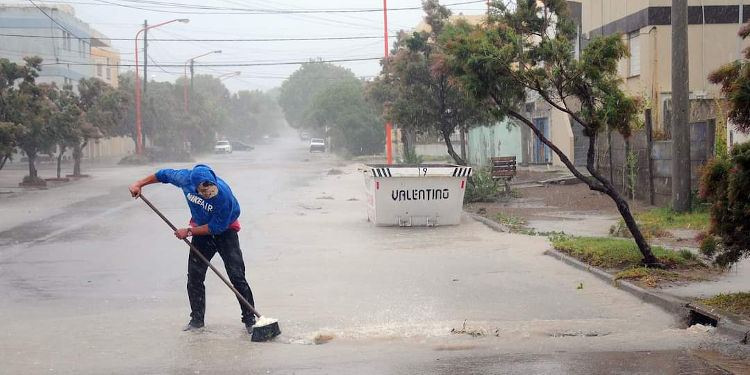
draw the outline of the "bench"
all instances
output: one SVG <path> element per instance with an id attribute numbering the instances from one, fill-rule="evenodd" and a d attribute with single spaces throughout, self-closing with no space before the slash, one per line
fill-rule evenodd
<path id="1" fill-rule="evenodd" d="M 510 193 L 509 181 L 516 175 L 516 156 L 505 156 L 503 157 L 490 157 L 491 167 L 491 178 L 496 181 L 502 180 L 505 186 L 506 193 Z"/>

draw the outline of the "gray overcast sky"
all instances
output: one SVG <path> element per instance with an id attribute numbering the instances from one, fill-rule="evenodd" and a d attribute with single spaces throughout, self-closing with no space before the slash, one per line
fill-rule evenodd
<path id="1" fill-rule="evenodd" d="M 160 69 L 153 64 L 183 64 L 190 58 L 212 50 L 223 50 L 221 54 L 209 55 L 196 61 L 207 64 L 221 64 L 296 61 L 305 61 L 311 58 L 337 59 L 377 58 L 383 56 L 383 11 L 364 13 L 285 14 L 207 14 L 212 11 L 237 12 L 232 10 L 204 10 L 170 6 L 175 3 L 209 7 L 265 9 L 382 9 L 383 2 L 379 0 L 328 0 L 324 1 L 302 0 L 275 0 L 271 1 L 251 0 L 78 0 L 44 1 L 34 0 L 38 5 L 69 4 L 75 8 L 77 17 L 111 38 L 133 38 L 145 20 L 154 24 L 176 18 L 190 18 L 190 23 L 174 23 L 149 30 L 149 38 L 182 39 L 281 38 L 361 36 L 378 37 L 378 39 L 268 42 L 178 42 L 154 41 L 149 43 L 149 76 L 158 81 L 171 81 L 183 74 L 183 68 L 171 67 Z M 275 66 L 196 68 L 196 74 L 221 74 L 234 71 L 242 71 L 239 77 L 226 80 L 225 84 L 233 91 L 247 89 L 269 89 L 277 86 L 296 69 L 298 65 Z M 422 20 L 423 12 L 419 10 L 393 10 L 388 12 L 389 36 L 401 29 L 410 30 Z M 336 63 L 351 69 L 358 76 L 371 77 L 378 74 L 380 69 L 378 60 Z M 455 14 L 480 14 L 486 11 L 485 0 L 451 7 Z M 122 64 L 134 64 L 134 46 L 132 41 L 112 41 L 121 53 Z M 421 6 L 421 0 L 387 0 L 389 9 Z M 442 4 L 463 3 L 471 0 L 442 0 Z M 16 0 L 2 3 L 30 3 Z M 153 10 L 135 9 L 131 7 L 149 8 Z M 134 68 L 122 67 L 122 71 Z"/>

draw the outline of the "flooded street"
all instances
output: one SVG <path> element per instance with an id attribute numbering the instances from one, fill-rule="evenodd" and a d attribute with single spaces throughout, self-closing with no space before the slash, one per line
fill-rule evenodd
<path id="1" fill-rule="evenodd" d="M 207 275 L 206 327 L 198 333 L 180 330 L 189 320 L 189 307 L 185 287 L 188 249 L 143 202 L 129 198 L 128 185 L 163 166 L 98 168 L 90 171 L 92 178 L 49 190 L 0 196 L 0 357 L 2 374 L 159 374 L 290 373 L 429 374 L 531 373 L 584 374 L 619 373 L 676 374 L 726 374 L 694 351 L 698 349 L 732 346 L 729 340 L 709 332 L 688 331 L 668 313 L 543 254 L 549 245 L 545 238 L 495 232 L 465 216 L 460 226 L 429 228 L 377 228 L 367 222 L 363 178 L 356 165 L 323 153 L 310 154 L 304 142 L 291 138 L 256 147 L 254 151 L 212 156 L 196 161 L 208 164 L 230 185 L 242 207 L 240 240 L 258 311 L 279 321 L 283 334 L 271 343 L 252 343 L 240 320 L 240 309 L 231 291 L 212 274 Z M 178 227 L 186 226 L 190 215 L 180 191 L 171 185 L 146 186 L 142 193 Z M 223 269 L 219 256 L 212 263 Z"/>

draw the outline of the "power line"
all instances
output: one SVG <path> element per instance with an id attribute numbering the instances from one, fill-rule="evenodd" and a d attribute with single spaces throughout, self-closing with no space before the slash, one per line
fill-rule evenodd
<path id="1" fill-rule="evenodd" d="M 150 54 L 148 57 L 149 59 L 152 63 L 155 66 L 163 72 L 167 74 L 179 76 L 181 76 L 183 75 L 178 73 L 172 72 L 170 72 L 164 69 L 161 64 L 159 64 Z M 119 65 L 117 66 L 121 66 L 123 65 Z"/>
<path id="2" fill-rule="evenodd" d="M 87 40 L 78 36 L 74 33 L 72 32 L 52 17 L 40 7 L 32 0 L 28 0 L 29 2 L 53 22 L 59 26 L 68 33 L 73 36 L 82 41 L 87 42 Z"/>
<path id="3" fill-rule="evenodd" d="M 345 37 L 301 37 L 279 38 L 260 38 L 238 39 L 180 39 L 158 38 L 149 38 L 149 42 L 276 42 L 299 41 L 320 41 L 345 40 L 383 39 L 383 36 L 347 36 Z M 0 33 L 0 36 L 10 37 L 29 38 L 56 39 L 65 39 L 65 36 L 34 35 L 14 34 L 10 34 Z M 102 38 L 112 41 L 133 41 L 135 38 Z M 388 38 L 397 38 L 397 35 L 393 35 Z"/>
<path id="4" fill-rule="evenodd" d="M 369 58 L 334 59 L 326 60 L 291 61 L 279 62 L 267 62 L 245 63 L 219 64 L 195 64 L 194 67 L 239 67 L 262 66 L 291 65 L 300 65 L 310 63 L 326 63 L 349 62 L 370 61 L 374 61 L 382 59 L 382 57 L 371 57 Z M 42 63 L 43 66 L 50 65 L 63 65 L 86 66 L 92 66 L 101 65 L 109 67 L 135 67 L 135 64 L 105 64 L 87 63 L 71 62 L 61 61 L 63 62 L 46 63 Z M 183 67 L 185 64 L 162 64 L 159 66 L 166 68 Z"/>

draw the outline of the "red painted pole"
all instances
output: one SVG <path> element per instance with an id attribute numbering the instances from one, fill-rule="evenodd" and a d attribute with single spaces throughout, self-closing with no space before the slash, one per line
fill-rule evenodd
<path id="1" fill-rule="evenodd" d="M 389 56 L 389 48 L 387 18 L 387 0 L 383 0 L 384 16 L 384 54 L 387 64 Z M 387 164 L 392 164 L 392 127 L 389 121 L 386 125 L 386 144 Z"/>
<path id="2" fill-rule="evenodd" d="M 176 19 L 142 28 L 137 33 L 135 37 L 135 75 L 136 79 L 135 86 L 136 94 L 135 92 L 136 100 L 136 138 L 137 154 L 142 156 L 142 150 L 143 146 L 142 141 L 142 129 L 141 106 L 140 81 L 139 76 L 138 38 L 140 33 L 146 30 L 168 24 L 174 22 L 180 22 L 187 23 L 189 19 Z"/>
<path id="3" fill-rule="evenodd" d="M 136 35 L 135 40 L 135 86 L 136 94 L 135 92 L 136 100 L 136 139 L 137 155 L 142 155 L 142 131 L 141 112 L 140 83 L 139 72 L 138 41 L 138 36 L 144 29 L 140 29 Z"/>

